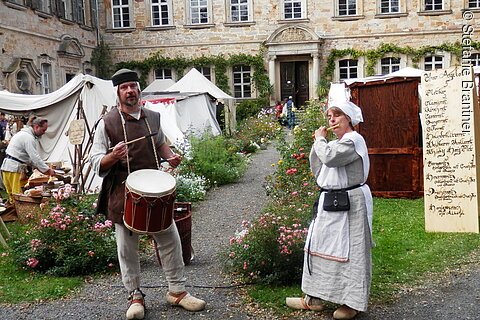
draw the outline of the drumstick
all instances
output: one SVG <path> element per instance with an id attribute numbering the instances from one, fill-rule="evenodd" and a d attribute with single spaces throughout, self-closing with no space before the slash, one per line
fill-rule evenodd
<path id="1" fill-rule="evenodd" d="M 145 136 L 134 139 L 124 143 L 127 145 L 138 141 L 139 141 L 143 139 L 148 138 L 152 136 L 157 135 L 157 132 L 153 132 L 153 133 L 146 135 Z M 115 147 L 111 147 L 110 149 L 109 147 L 109 150 L 113 150 L 114 148 Z"/>
<path id="2" fill-rule="evenodd" d="M 330 131 L 339 127 L 341 125 L 337 123 L 338 124 L 336 124 L 333 126 L 326 129 L 328 131 Z"/>

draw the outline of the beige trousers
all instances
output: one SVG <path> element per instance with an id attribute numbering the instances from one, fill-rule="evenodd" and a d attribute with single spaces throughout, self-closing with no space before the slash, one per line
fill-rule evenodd
<path id="1" fill-rule="evenodd" d="M 165 276 L 168 283 L 169 291 L 173 293 L 179 293 L 185 291 L 185 287 L 184 264 L 182 254 L 181 240 L 175 223 L 173 221 L 171 226 L 160 232 L 151 235 L 156 242 Z M 138 246 L 139 234 L 130 231 L 122 224 L 115 223 L 115 231 L 118 257 L 120 266 L 123 283 L 128 292 L 140 287 L 140 266 L 138 250 Z"/>

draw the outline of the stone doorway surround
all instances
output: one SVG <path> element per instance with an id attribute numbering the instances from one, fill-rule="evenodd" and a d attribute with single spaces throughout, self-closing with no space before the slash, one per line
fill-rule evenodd
<path id="1" fill-rule="evenodd" d="M 306 56 L 308 57 L 309 71 L 309 95 L 310 99 L 316 98 L 316 89 L 320 74 L 320 70 L 319 55 L 323 39 L 316 34 L 313 30 L 302 24 L 286 24 L 274 31 L 265 42 L 264 44 L 267 49 L 268 63 L 268 69 L 269 79 L 274 89 L 274 94 L 271 98 L 273 99 L 272 104 L 277 100 L 281 100 L 280 67 L 280 62 L 285 61 L 304 61 Z"/>

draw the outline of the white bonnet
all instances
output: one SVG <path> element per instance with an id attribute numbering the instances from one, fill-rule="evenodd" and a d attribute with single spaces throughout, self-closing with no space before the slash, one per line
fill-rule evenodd
<path id="1" fill-rule="evenodd" d="M 354 126 L 358 124 L 363 121 L 362 111 L 361 110 L 357 105 L 350 101 L 337 101 L 339 102 L 330 103 L 327 109 L 327 111 L 331 108 L 336 107 L 343 111 L 346 115 L 348 115 L 351 120 L 352 125 Z"/>

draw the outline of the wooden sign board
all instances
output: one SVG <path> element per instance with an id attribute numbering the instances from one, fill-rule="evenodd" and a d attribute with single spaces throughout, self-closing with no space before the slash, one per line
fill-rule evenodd
<path id="1" fill-rule="evenodd" d="M 424 174 L 425 226 L 426 231 L 437 232 L 479 232 L 479 203 L 478 191 L 480 139 L 480 112 L 477 100 L 473 70 L 471 66 L 459 66 L 453 68 L 428 71 L 422 75 L 422 114 L 423 136 Z"/>
<path id="2" fill-rule="evenodd" d="M 70 143 L 74 145 L 78 145 L 82 144 L 84 139 L 85 133 L 85 123 L 84 119 L 80 119 L 76 120 L 73 120 L 70 124 L 69 130 L 68 131 L 68 135 Z"/>

